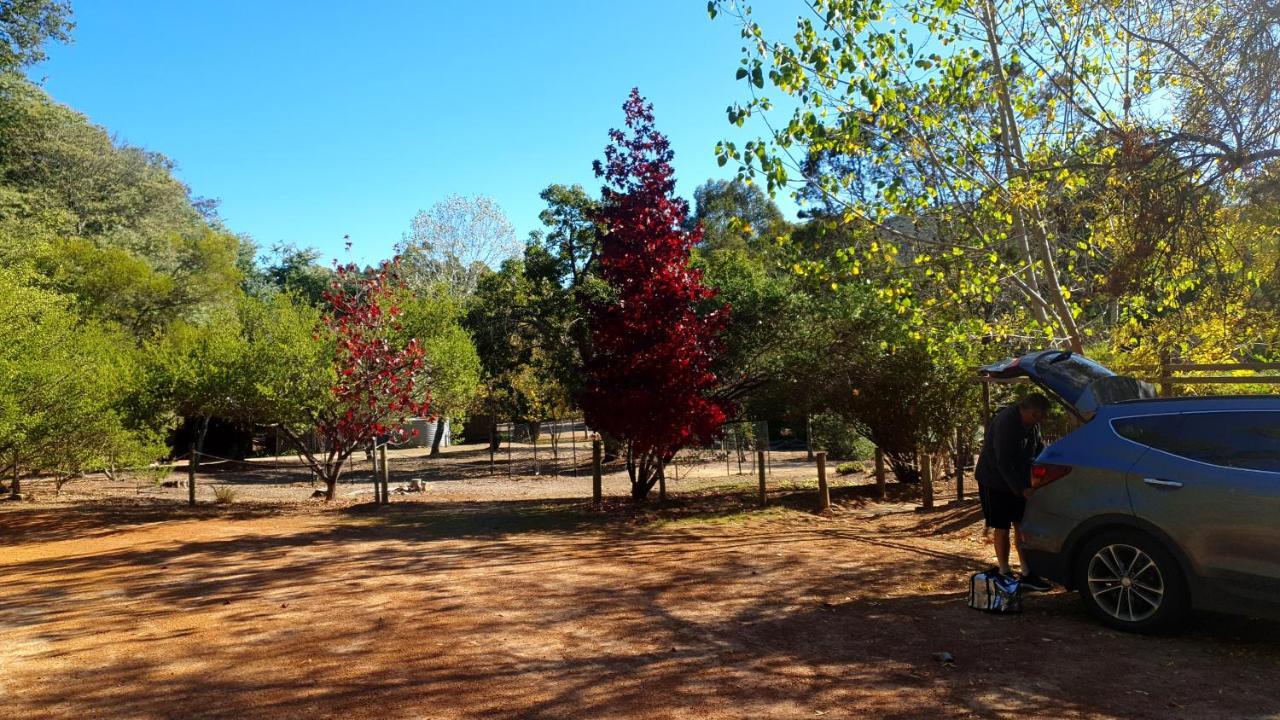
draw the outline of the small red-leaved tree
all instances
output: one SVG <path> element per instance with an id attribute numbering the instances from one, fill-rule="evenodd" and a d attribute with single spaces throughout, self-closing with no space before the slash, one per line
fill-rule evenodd
<path id="1" fill-rule="evenodd" d="M 395 302 L 396 291 L 402 287 L 392 260 L 371 271 L 362 271 L 350 264 L 337 267 L 334 281 L 323 296 L 326 306 L 323 323 L 335 345 L 336 382 L 331 389 L 331 395 L 305 410 L 312 430 L 312 443 L 301 437 L 293 437 L 303 458 L 326 484 L 326 499 L 333 500 L 337 482 L 350 455 L 376 438 L 403 439 L 411 432 L 405 428 L 409 417 L 426 415 L 429 404 L 428 393 L 417 388 L 416 380 L 424 366 L 424 351 L 415 338 L 398 347 L 393 340 L 400 330 L 399 317 L 402 311 Z"/>
<path id="2" fill-rule="evenodd" d="M 700 271 L 690 266 L 690 250 L 701 239 L 701 229 L 682 231 L 688 209 L 686 201 L 674 195 L 673 156 L 666 138 L 654 129 L 652 107 L 634 89 L 625 105 L 626 130 L 611 129 L 604 162 L 594 162 L 596 175 L 603 178 L 599 272 L 612 291 L 610 299 L 590 306 L 591 354 L 586 363 L 586 381 L 579 401 L 589 425 L 624 442 L 633 498 L 641 501 L 664 476 L 665 465 L 681 447 L 713 437 L 727 417 L 729 406 L 711 395 L 718 381 L 711 369 L 718 336 L 728 321 L 728 306 L 706 315 L 694 309 L 715 294 L 702 284 Z"/>

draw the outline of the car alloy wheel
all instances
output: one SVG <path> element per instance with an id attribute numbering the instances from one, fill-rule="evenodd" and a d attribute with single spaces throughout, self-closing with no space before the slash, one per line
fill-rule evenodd
<path id="1" fill-rule="evenodd" d="M 1087 571 L 1088 591 L 1099 608 L 1120 622 L 1135 623 L 1149 619 L 1159 611 L 1165 600 L 1166 591 L 1164 579 L 1157 562 L 1141 549 L 1128 544 L 1114 543 L 1099 548 L 1089 560 Z"/>

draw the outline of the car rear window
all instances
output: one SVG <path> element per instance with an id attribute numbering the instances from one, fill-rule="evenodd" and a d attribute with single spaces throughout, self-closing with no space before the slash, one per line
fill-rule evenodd
<path id="1" fill-rule="evenodd" d="M 1112 371 L 1092 361 L 1078 355 L 1070 355 L 1062 357 L 1042 357 L 1035 364 L 1036 369 L 1042 374 L 1050 373 L 1066 379 L 1077 388 L 1082 389 L 1098 379 L 1115 376 Z"/>
<path id="2" fill-rule="evenodd" d="M 1186 414 L 1179 437 L 1177 454 L 1214 465 L 1280 472 L 1280 412 L 1259 411 L 1255 412 L 1211 412 Z"/>

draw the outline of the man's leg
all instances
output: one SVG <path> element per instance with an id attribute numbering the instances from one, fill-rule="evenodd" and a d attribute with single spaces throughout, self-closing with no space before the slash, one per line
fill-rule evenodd
<path id="1" fill-rule="evenodd" d="M 1022 587 L 1026 590 L 1037 592 L 1045 592 L 1052 588 L 1050 583 L 1036 574 L 1028 563 L 1023 549 L 1024 541 L 1020 524 L 1014 522 L 1015 541 L 1020 563 L 1020 571 Z"/>
<path id="2" fill-rule="evenodd" d="M 1009 574 L 1011 571 L 1009 563 L 1010 553 L 1010 531 L 1007 529 L 993 528 L 992 531 L 994 548 L 995 548 L 999 571 L 1003 574 Z"/>
<path id="3" fill-rule="evenodd" d="M 1020 571 L 1022 575 L 1033 575 L 1023 551 L 1023 537 L 1020 525 L 1019 523 L 1012 523 L 1014 543 L 1020 563 Z M 1006 559 L 1009 553 L 1006 549 Z"/>

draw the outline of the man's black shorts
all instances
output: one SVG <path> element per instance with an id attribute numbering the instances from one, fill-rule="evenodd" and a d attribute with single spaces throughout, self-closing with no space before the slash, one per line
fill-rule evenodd
<path id="1" fill-rule="evenodd" d="M 1009 530 L 1012 523 L 1021 523 L 1025 511 L 1026 503 L 1025 498 L 1006 491 L 996 490 L 980 485 L 979 492 L 985 523 L 988 528 Z"/>

